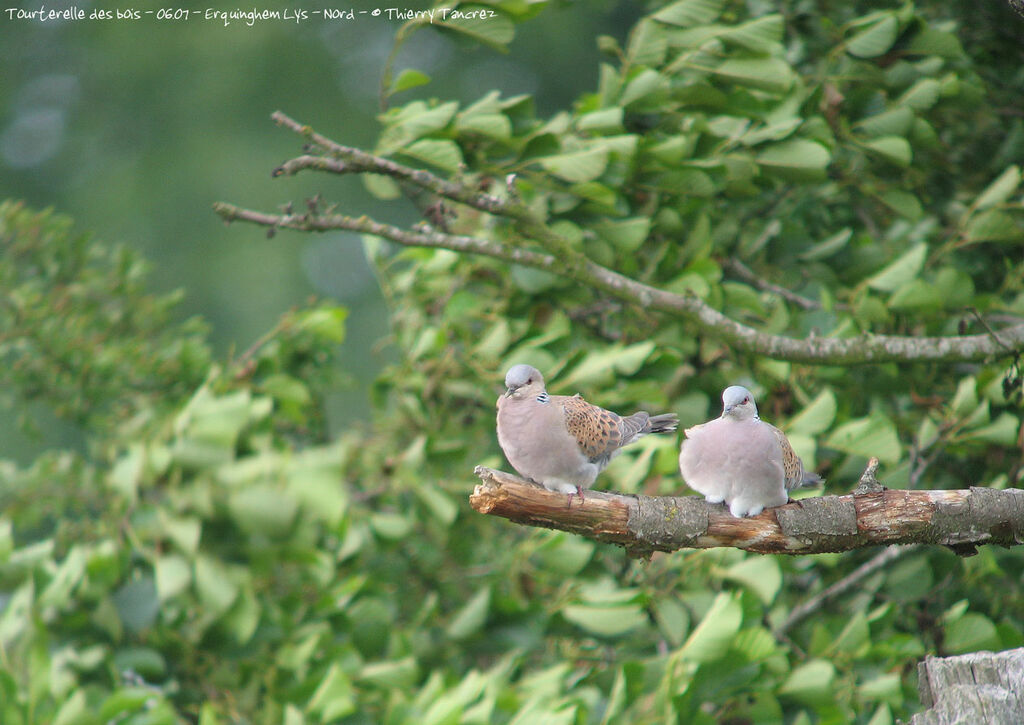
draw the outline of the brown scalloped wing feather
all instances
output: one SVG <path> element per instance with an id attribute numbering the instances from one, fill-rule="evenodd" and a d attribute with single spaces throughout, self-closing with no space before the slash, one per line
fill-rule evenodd
<path id="1" fill-rule="evenodd" d="M 782 459 L 784 472 L 784 476 L 787 488 L 792 488 L 800 483 L 803 477 L 803 467 L 802 462 L 793 449 L 785 434 L 779 429 L 767 423 L 776 436 L 780 444 L 782 451 Z"/>
<path id="2" fill-rule="evenodd" d="M 565 414 L 565 422 L 568 432 L 575 438 L 584 454 L 592 460 L 609 455 L 622 445 L 623 436 L 620 427 L 621 418 L 617 414 L 586 402 L 580 395 L 570 396 L 553 396 L 553 402 L 560 403 Z"/>

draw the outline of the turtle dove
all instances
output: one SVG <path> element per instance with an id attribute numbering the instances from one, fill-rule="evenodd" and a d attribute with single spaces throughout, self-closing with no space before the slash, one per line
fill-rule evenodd
<path id="1" fill-rule="evenodd" d="M 542 374 L 532 366 L 518 363 L 509 370 L 505 378 L 506 392 L 497 399 L 497 438 L 506 458 L 519 474 L 550 490 L 566 493 L 571 507 L 573 493 L 577 493 L 582 501 L 584 490 L 592 486 L 598 474 L 623 447 L 650 433 L 668 433 L 676 430 L 678 422 L 676 414 L 651 415 L 641 411 L 625 417 L 586 402 L 579 394 L 572 396 L 548 395 Z"/>
<path id="2" fill-rule="evenodd" d="M 802 463 L 782 431 L 760 419 L 754 398 L 750 391 L 741 386 L 730 386 L 722 393 L 723 411 L 720 417 L 685 430 L 686 437 L 681 445 L 679 460 L 681 474 L 688 485 L 712 503 L 725 503 L 734 517 L 755 516 L 765 509 L 785 504 L 789 499 L 789 491 L 804 486 L 812 487 L 823 482 L 817 474 L 805 472 Z"/>

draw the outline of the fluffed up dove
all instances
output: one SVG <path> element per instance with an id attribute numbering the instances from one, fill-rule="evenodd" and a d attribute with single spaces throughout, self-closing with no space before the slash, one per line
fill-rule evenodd
<path id="1" fill-rule="evenodd" d="M 519 474 L 550 490 L 566 493 L 571 507 L 573 493 L 577 493 L 582 501 L 584 490 L 592 486 L 598 474 L 623 447 L 650 433 L 666 433 L 676 431 L 678 420 L 675 414 L 650 415 L 644 411 L 625 417 L 586 402 L 579 394 L 572 396 L 548 395 L 542 374 L 532 366 L 518 363 L 509 370 L 505 378 L 506 392 L 497 399 L 497 438 L 506 458 Z"/>
<path id="2" fill-rule="evenodd" d="M 720 417 L 685 430 L 686 437 L 681 445 L 679 460 L 681 473 L 686 483 L 712 503 L 725 502 L 734 517 L 755 516 L 765 509 L 785 504 L 789 499 L 789 491 L 803 486 L 812 487 L 823 482 L 816 473 L 805 472 L 802 463 L 782 431 L 759 419 L 753 395 L 743 386 L 730 386 L 722 393 L 723 411 Z"/>

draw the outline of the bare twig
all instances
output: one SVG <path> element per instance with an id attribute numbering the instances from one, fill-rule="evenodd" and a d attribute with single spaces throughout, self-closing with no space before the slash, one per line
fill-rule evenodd
<path id="1" fill-rule="evenodd" d="M 801 296 L 786 288 L 763 279 L 741 261 L 735 258 L 729 258 L 725 263 L 726 267 L 744 281 L 759 289 L 778 295 L 788 302 L 805 310 L 818 310 L 823 308 L 822 304 L 817 300 Z M 845 305 L 837 304 L 835 309 L 844 309 Z"/>
<path id="2" fill-rule="evenodd" d="M 989 334 L 948 337 L 918 337 L 869 334 L 845 338 L 814 337 L 803 340 L 765 333 L 737 322 L 717 311 L 692 294 L 677 294 L 650 286 L 583 258 L 578 264 L 566 266 L 564 256 L 504 245 L 491 240 L 447 234 L 427 228 L 408 230 L 377 222 L 365 216 L 297 214 L 275 215 L 244 209 L 225 203 L 216 203 L 213 209 L 227 221 L 241 220 L 265 226 L 319 232 L 341 229 L 374 235 L 408 246 L 443 248 L 459 252 L 478 254 L 545 270 L 573 280 L 640 307 L 660 311 L 696 324 L 706 334 L 713 335 L 736 348 L 778 359 L 823 364 L 855 364 L 900 361 L 978 361 L 1007 354 L 1006 345 L 1024 348 L 1024 324 L 1000 330 L 998 341 Z"/>

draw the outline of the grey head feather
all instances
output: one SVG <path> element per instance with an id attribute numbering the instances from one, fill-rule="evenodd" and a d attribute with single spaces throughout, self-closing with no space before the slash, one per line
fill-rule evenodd
<path id="1" fill-rule="evenodd" d="M 723 408 L 722 417 L 729 417 L 740 420 L 759 417 L 753 394 L 744 386 L 734 385 L 725 389 L 722 394 Z"/>
<path id="2" fill-rule="evenodd" d="M 543 389 L 543 378 L 540 372 L 532 366 L 525 364 L 517 364 L 510 368 L 505 377 L 505 383 L 507 390 L 506 394 L 510 394 L 522 386 L 529 384 L 539 383 Z"/>

